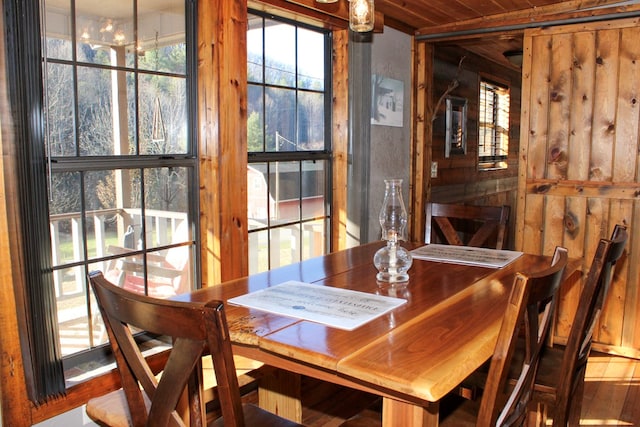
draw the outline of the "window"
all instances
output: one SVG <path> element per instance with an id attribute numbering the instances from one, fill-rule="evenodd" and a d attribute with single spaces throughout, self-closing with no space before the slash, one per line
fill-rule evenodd
<path id="1" fill-rule="evenodd" d="M 508 155 L 509 135 L 509 109 L 510 105 L 509 88 L 505 86 L 486 80 L 481 80 L 480 84 L 479 127 L 479 165 L 481 170 L 502 169 L 507 167 L 506 159 Z"/>
<path id="2" fill-rule="evenodd" d="M 291 22 L 250 12 L 247 38 L 248 60 L 248 173 L 249 271 L 255 273 L 320 255 L 327 251 L 330 226 L 331 141 L 330 136 L 331 103 L 330 82 L 330 33 Z"/>
<path id="3" fill-rule="evenodd" d="M 196 282 L 196 253 L 197 183 L 195 146 L 192 142 L 193 121 L 188 102 L 192 97 L 193 45 L 187 24 L 189 0 L 113 0 L 103 3 L 84 0 L 41 0 L 44 4 L 46 37 L 43 65 L 45 96 L 45 139 L 49 170 L 49 215 L 52 262 L 60 345 L 66 371 L 84 358 L 95 359 L 93 350 L 106 343 L 106 337 L 86 278 L 89 271 L 102 270 L 107 278 L 129 290 L 163 298 L 192 290 Z"/>

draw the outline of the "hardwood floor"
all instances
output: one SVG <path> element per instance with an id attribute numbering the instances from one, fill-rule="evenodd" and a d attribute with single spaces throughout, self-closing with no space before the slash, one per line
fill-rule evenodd
<path id="1" fill-rule="evenodd" d="M 581 424 L 585 426 L 640 426 L 640 361 L 632 359 L 597 354 L 590 356 L 587 367 Z"/>
<path id="2" fill-rule="evenodd" d="M 585 390 L 582 412 L 581 426 L 597 427 L 604 426 L 640 426 L 640 360 L 596 354 L 590 357 L 586 375 Z M 309 427 L 337 427 L 346 419 L 375 402 L 376 398 L 370 395 L 319 382 L 309 378 L 303 378 L 303 423 Z M 254 400 L 255 396 L 248 395 L 247 399 Z"/>

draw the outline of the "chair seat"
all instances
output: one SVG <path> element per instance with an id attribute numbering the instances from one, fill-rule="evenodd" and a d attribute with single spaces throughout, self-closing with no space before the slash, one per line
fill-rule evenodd
<path id="1" fill-rule="evenodd" d="M 86 405 L 86 413 L 91 419 L 100 424 L 112 427 L 127 427 L 132 426 L 132 421 L 130 416 L 126 399 L 123 389 L 118 389 L 102 396 L 90 399 Z M 262 363 L 240 356 L 234 356 L 234 360 L 238 377 L 239 388 L 243 389 L 258 381 L 262 375 L 261 371 Z M 213 363 L 211 356 L 203 356 L 202 361 L 204 397 L 205 402 L 209 402 L 217 398 L 215 377 Z M 150 400 L 144 395 L 147 412 L 150 407 Z"/>
<path id="2" fill-rule="evenodd" d="M 103 396 L 91 399 L 86 406 L 86 412 L 88 416 L 99 424 L 111 427 L 131 427 L 133 424 L 128 410 L 125 393 L 121 388 Z M 275 415 L 252 404 L 243 404 L 243 411 L 246 426 L 260 426 L 267 425 L 271 427 L 296 427 L 301 425 L 282 418 Z M 207 424 L 213 427 L 224 427 L 224 420 L 220 417 Z M 150 400 L 144 399 L 148 409 L 150 405 Z"/>
<path id="3" fill-rule="evenodd" d="M 131 417 L 128 409 L 126 397 L 123 389 L 119 389 L 102 396 L 90 399 L 86 405 L 86 413 L 91 419 L 100 425 L 115 427 L 129 427 L 133 425 Z M 150 401 L 145 397 L 145 403 L 148 411 L 150 407 Z"/>

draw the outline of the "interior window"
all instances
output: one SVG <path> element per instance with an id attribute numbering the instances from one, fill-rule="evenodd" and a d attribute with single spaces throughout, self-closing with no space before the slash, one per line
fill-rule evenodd
<path id="1" fill-rule="evenodd" d="M 331 181 L 330 100 L 330 33 L 251 11 L 247 36 L 248 84 L 248 172 L 249 271 L 255 273 L 321 255 L 326 253 L 330 227 L 330 185 Z"/>
<path id="2" fill-rule="evenodd" d="M 488 80 L 482 79 L 480 83 L 479 124 L 479 167 L 481 170 L 502 169 L 507 168 L 508 145 L 509 147 L 509 114 L 510 100 L 508 87 Z"/>

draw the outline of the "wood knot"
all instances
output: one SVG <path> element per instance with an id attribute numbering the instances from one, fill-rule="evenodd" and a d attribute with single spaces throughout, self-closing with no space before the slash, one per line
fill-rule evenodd
<path id="1" fill-rule="evenodd" d="M 551 101 L 554 102 L 561 102 L 564 98 L 564 97 L 560 92 L 556 91 L 552 91 L 551 94 Z"/>
<path id="2" fill-rule="evenodd" d="M 604 63 L 604 61 L 602 57 L 600 56 L 599 55 L 596 59 L 596 64 L 601 65 L 605 64 Z"/>
<path id="3" fill-rule="evenodd" d="M 574 214 L 573 213 L 569 213 L 564 216 L 563 223 L 566 230 L 568 234 L 572 236 L 576 234 L 578 230 L 578 221 Z"/>
<path id="4" fill-rule="evenodd" d="M 545 185 L 538 185 L 533 188 L 534 192 L 540 194 L 544 194 L 548 192 L 551 188 L 551 185 L 547 184 L 543 184 Z"/>

